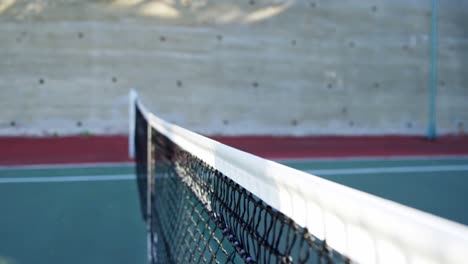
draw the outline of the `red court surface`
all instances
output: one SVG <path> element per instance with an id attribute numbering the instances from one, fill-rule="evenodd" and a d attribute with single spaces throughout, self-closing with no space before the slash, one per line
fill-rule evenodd
<path id="1" fill-rule="evenodd" d="M 429 141 L 422 137 L 391 136 L 365 137 L 339 137 L 335 136 L 313 137 L 280 137 L 258 136 L 230 137 L 215 136 L 214 139 L 234 147 L 262 157 L 273 159 L 331 158 L 383 157 L 404 156 L 468 156 L 468 137 L 453 136 L 441 137 L 434 141 Z M 129 162 L 128 153 L 128 138 L 123 135 L 118 136 L 79 136 L 57 137 L 0 137 L 0 165 L 64 164 L 73 163 Z"/>

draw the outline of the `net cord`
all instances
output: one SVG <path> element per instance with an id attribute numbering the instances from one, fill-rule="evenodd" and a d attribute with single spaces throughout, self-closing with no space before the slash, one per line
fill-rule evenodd
<path id="1" fill-rule="evenodd" d="M 167 122 L 155 116 L 137 99 L 136 103 L 150 125 L 184 149 L 199 157 L 205 162 L 217 169 L 273 207 L 291 218 L 299 225 L 307 229 L 316 237 L 324 241 L 335 250 L 359 263 L 463 263 L 468 257 L 468 228 L 463 225 L 428 214 L 366 193 L 355 190 L 247 153 L 222 144 L 173 124 Z"/>

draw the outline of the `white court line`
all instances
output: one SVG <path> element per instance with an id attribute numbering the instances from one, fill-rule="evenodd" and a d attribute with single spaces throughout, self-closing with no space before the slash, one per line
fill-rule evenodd
<path id="1" fill-rule="evenodd" d="M 284 158 L 272 159 L 273 161 L 283 163 L 295 163 L 312 162 L 316 161 L 320 162 L 325 161 L 325 162 L 344 161 L 399 161 L 440 160 L 442 161 L 447 160 L 468 160 L 468 156 L 464 155 L 435 155 L 433 156 L 393 156 L 377 157 L 373 156 L 365 157 L 347 157 L 325 158 L 291 158 L 293 159 Z M 27 165 L 0 165 L 0 171 L 5 170 L 11 170 L 46 169 L 69 168 L 97 168 L 120 167 L 131 167 L 135 165 L 135 162 L 114 162 L 80 163 L 58 164 L 49 164 Z"/>
<path id="2" fill-rule="evenodd" d="M 80 163 L 72 164 L 74 163 L 68 164 L 53 164 L 45 165 L 47 164 L 33 165 L 4 165 L 0 166 L 0 171 L 5 170 L 22 170 L 35 169 L 33 170 L 45 169 L 78 168 L 98 168 L 121 167 L 130 167 L 136 164 L 133 162 L 107 162 L 105 163 Z"/>
<path id="3" fill-rule="evenodd" d="M 0 184 L 17 183 L 43 183 L 66 182 L 83 182 L 106 181 L 116 181 L 133 180 L 137 177 L 133 174 L 123 174 L 121 175 L 104 175 L 82 176 L 71 176 L 49 177 L 18 177 L 0 178 Z"/>
<path id="4" fill-rule="evenodd" d="M 355 162 L 364 161 L 427 161 L 431 161 L 438 160 L 442 161 L 451 160 L 468 160 L 468 155 L 433 155 L 431 156 L 380 156 L 370 156 L 348 157 L 335 157 L 331 158 L 327 157 L 323 158 L 322 157 L 300 158 L 290 158 L 292 159 L 285 158 L 271 159 L 274 161 L 282 163 L 297 163 L 318 162 L 351 161 L 357 161 Z"/>
<path id="5" fill-rule="evenodd" d="M 394 173 L 428 172 L 437 172 L 460 171 L 468 171 L 468 165 L 449 165 L 445 166 L 422 166 L 400 167 L 361 168 L 331 169 L 306 170 L 306 172 L 312 174 L 320 176 L 323 175 L 340 175 L 363 174 Z M 18 177 L 0 178 L 0 184 L 13 183 L 42 183 L 65 182 L 82 182 L 105 181 L 113 181 L 134 180 L 136 176 L 133 174 L 120 174 L 118 175 L 104 175 L 82 176 L 71 176 L 49 177 Z"/>
<path id="6" fill-rule="evenodd" d="M 423 172 L 437 172 L 460 171 L 468 171 L 468 165 L 447 165 L 443 166 L 422 166 L 394 167 L 360 168 L 336 169 L 326 169 L 310 170 L 306 170 L 306 172 L 312 174 L 320 176 L 323 175 L 337 175 L 360 174 L 367 174 L 390 173 L 400 173 Z"/>

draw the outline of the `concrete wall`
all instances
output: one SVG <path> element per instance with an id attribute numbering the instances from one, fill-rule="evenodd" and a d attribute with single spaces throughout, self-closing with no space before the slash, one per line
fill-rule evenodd
<path id="1" fill-rule="evenodd" d="M 0 0 L 0 134 L 25 133 L 31 134 L 78 133 L 125 133 L 127 129 L 127 94 L 130 87 L 136 87 L 147 105 L 165 119 L 200 132 L 212 134 L 424 134 L 427 128 L 428 110 L 430 22 L 430 0 L 352 0 L 348 1 L 328 0 L 240 0 L 175 0 L 159 1 L 135 0 Z M 440 2 L 437 116 L 438 133 L 462 133 L 468 124 L 468 0 L 448 0 Z"/>

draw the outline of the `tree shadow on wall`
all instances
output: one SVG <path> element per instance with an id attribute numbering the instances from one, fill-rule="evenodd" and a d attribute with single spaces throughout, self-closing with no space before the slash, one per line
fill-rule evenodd
<path id="1" fill-rule="evenodd" d="M 213 22 L 218 24 L 243 23 L 253 23 L 262 21 L 275 16 L 287 10 L 294 2 L 294 0 L 278 0 L 274 1 L 260 0 L 227 1 L 211 0 L 28 0 L 0 0 L 0 16 L 7 14 L 16 18 L 25 18 L 32 17 L 40 15 L 47 18 L 49 12 L 55 12 L 54 16 L 62 10 L 73 9 L 77 12 L 84 12 L 91 17 L 95 14 L 115 14 L 121 17 L 145 17 L 176 21 L 181 20 L 189 22 L 200 23 Z"/>

